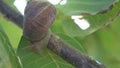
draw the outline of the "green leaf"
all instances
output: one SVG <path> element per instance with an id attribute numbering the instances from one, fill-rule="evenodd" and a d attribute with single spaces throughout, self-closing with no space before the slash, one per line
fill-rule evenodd
<path id="1" fill-rule="evenodd" d="M 58 35 L 58 36 L 64 40 L 64 41 L 69 43 L 69 45 L 70 43 L 72 47 L 74 47 L 80 51 L 80 52 L 87 53 L 86 49 L 82 46 L 80 42 L 79 42 L 75 39 L 71 37 L 69 37 L 69 36 L 65 34 L 60 33 L 56 35 Z"/>
<path id="2" fill-rule="evenodd" d="M 61 9 L 64 13 L 70 15 L 74 15 L 87 14 L 94 15 L 100 12 L 102 12 L 109 9 L 110 7 L 111 6 L 116 2 L 119 0 L 65 0 L 67 1 L 66 4 L 62 5 L 61 6 L 60 4 L 56 6 Z M 62 4 L 62 1 L 61 2 Z"/>
<path id="3" fill-rule="evenodd" d="M 82 41 L 78 39 L 77 40 L 77 41 L 81 41 L 82 42 L 81 45 L 82 43 L 83 47 L 84 45 L 89 55 L 93 57 L 97 60 L 98 60 L 104 64 L 105 64 L 107 68 L 120 68 L 120 57 L 119 59 L 120 55 L 120 40 L 119 42 L 120 38 L 120 25 L 119 27 L 120 23 L 120 17 L 119 17 L 117 18 L 116 19 L 116 20 L 108 26 L 103 28 L 88 36 L 82 40 Z"/>
<path id="4" fill-rule="evenodd" d="M 62 22 L 58 20 L 54 20 L 56 21 L 52 24 L 51 29 L 51 31 L 56 34 L 56 35 L 60 33 L 64 33 L 64 31 L 62 27 Z"/>
<path id="5" fill-rule="evenodd" d="M 17 52 L 20 58 L 23 65 L 23 68 L 75 68 L 73 66 L 69 64 L 65 61 L 55 54 L 53 53 L 49 50 L 48 49 L 44 50 L 45 52 L 41 54 L 36 54 L 38 53 L 33 52 L 32 47 L 29 45 L 31 45 L 30 42 L 23 37 L 22 38 L 19 45 L 18 50 Z"/>
<path id="6" fill-rule="evenodd" d="M 14 51 L 13 52 L 13 48 L 12 48 L 6 35 L 0 25 L 0 68 L 21 68 L 20 64 Z"/>
<path id="7" fill-rule="evenodd" d="M 3 27 L 9 39 L 9 40 L 11 43 L 14 49 L 17 49 L 18 44 L 22 34 L 22 30 L 13 23 L 6 19 L 4 17 L 1 13 L 0 16 L 0 23 Z M 15 4 L 13 4 L 15 0 L 1 0 L 8 5 L 10 6 L 8 7 L 10 7 L 18 12 L 18 11 L 14 5 Z M 7 16 L 7 15 L 6 14 L 6 16 Z M 21 21 L 21 23 L 22 23 L 22 22 Z"/>
<path id="8" fill-rule="evenodd" d="M 120 26 L 119 27 L 120 23 L 120 17 L 119 17 L 115 20 L 117 21 L 113 21 L 115 22 L 110 25 L 110 26 L 103 30 L 98 31 L 97 34 L 100 40 L 100 44 L 101 42 L 103 47 L 105 51 L 104 59 L 103 57 L 102 61 L 104 61 L 104 64 L 105 62 L 108 67 L 109 68 L 119 68 L 120 67 L 119 63 L 120 65 L 120 57 L 119 59 L 120 55 L 119 52 L 120 54 L 120 48 L 119 50 L 120 46 L 120 40 L 119 42 L 120 38 L 120 30 L 119 32 Z M 99 55 L 102 55 L 102 53 L 99 53 Z"/>
<path id="9" fill-rule="evenodd" d="M 0 23 L 4 29 L 4 31 L 5 31 L 7 36 L 8 36 L 10 42 L 14 49 L 17 49 L 22 33 L 22 30 L 17 26 L 13 23 L 9 21 L 2 17 L 1 13 L 0 15 Z"/>
<path id="10" fill-rule="evenodd" d="M 62 26 L 64 31 L 68 36 L 72 37 L 79 36 L 83 36 L 85 33 L 84 34 L 82 29 L 80 29 L 80 27 L 76 24 L 75 24 L 73 20 L 69 18 L 66 18 L 63 22 L 65 23 L 62 23 Z"/>
<path id="11" fill-rule="evenodd" d="M 64 21 L 62 22 L 64 22 L 63 25 L 63 29 L 67 35 L 71 36 L 72 37 L 77 37 L 78 36 L 82 38 L 83 37 L 85 37 L 91 34 L 101 28 L 102 28 L 107 25 L 113 22 L 118 16 L 120 10 L 119 5 L 120 7 L 120 1 L 117 3 L 116 3 L 112 9 L 106 12 L 107 13 L 93 15 L 85 16 L 81 19 L 83 19 L 87 21 L 88 21 L 88 22 L 90 25 L 90 27 L 84 30 L 82 29 L 76 24 L 74 22 L 71 18 L 70 20 L 70 17 L 66 17 Z M 79 23 L 83 23 L 85 22 L 81 22 Z"/>
<path id="12" fill-rule="evenodd" d="M 65 34 L 62 26 L 63 24 L 63 22 L 59 20 L 56 20 L 51 27 L 52 32 L 61 38 L 66 42 L 67 42 L 77 49 L 82 52 L 87 53 L 85 49 L 81 44 L 81 43 L 76 40 L 73 38 Z M 75 31 L 74 28 L 73 31 Z M 69 21 L 68 19 L 67 21 Z M 65 23 L 64 24 L 65 26 Z M 72 26 L 73 26 L 73 25 L 72 24 Z"/>

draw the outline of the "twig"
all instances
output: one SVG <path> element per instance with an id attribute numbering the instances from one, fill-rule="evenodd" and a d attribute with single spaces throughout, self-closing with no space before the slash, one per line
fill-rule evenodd
<path id="1" fill-rule="evenodd" d="M 12 9 L 11 10 L 11 6 L 10 8 L 6 3 L 3 2 L 5 1 L 0 0 L 0 11 L 3 15 L 4 17 L 11 21 L 12 21 L 18 26 L 22 28 L 23 16 L 19 13 Z"/>
<path id="2" fill-rule="evenodd" d="M 93 58 L 88 57 L 90 56 L 85 55 L 69 45 L 69 44 L 63 41 L 58 37 L 53 34 L 52 34 L 49 42 L 47 46 L 48 48 L 49 49 L 55 53 L 60 56 L 65 60 L 76 67 L 77 68 L 105 68 L 105 66 L 97 61 L 92 59 Z M 0 11 L 3 15 L 4 17 L 12 21 L 17 25 L 22 28 L 23 20 L 23 16 L 19 13 L 18 13 L 6 4 L 5 4 L 3 0 L 0 0 Z"/>

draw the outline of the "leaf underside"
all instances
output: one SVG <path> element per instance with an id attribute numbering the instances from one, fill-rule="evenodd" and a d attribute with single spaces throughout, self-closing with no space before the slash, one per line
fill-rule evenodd
<path id="1" fill-rule="evenodd" d="M 45 52 L 41 54 L 36 54 L 38 53 L 33 52 L 31 45 L 30 47 L 30 42 L 24 38 L 22 36 L 22 38 L 19 45 L 18 50 L 17 52 L 21 60 L 23 67 L 24 68 L 75 68 L 73 66 L 65 61 L 55 54 L 53 53 L 49 50 L 48 49 L 44 50 Z"/>
<path id="2" fill-rule="evenodd" d="M 21 68 L 20 64 L 15 53 L 14 52 L 14 51 L 10 43 L 9 42 L 9 41 L 4 31 L 0 25 L 0 68 Z"/>
<path id="3" fill-rule="evenodd" d="M 112 5 L 118 1 L 119 0 L 68 0 L 65 2 L 67 3 L 63 5 L 57 4 L 59 5 L 55 5 L 62 10 L 62 12 L 68 15 L 77 15 L 84 14 L 95 15 L 95 14 L 109 10 Z"/>
<path id="4" fill-rule="evenodd" d="M 83 20 L 83 19 L 87 21 L 90 25 L 90 27 L 88 27 L 88 28 L 84 30 L 82 29 L 75 23 L 74 22 L 70 17 L 66 17 L 62 22 L 63 25 L 62 26 L 63 29 L 66 34 L 71 37 L 81 37 L 82 38 L 87 36 L 93 33 L 99 29 L 104 27 L 105 26 L 106 26 L 111 23 L 115 21 L 117 17 L 119 17 L 120 10 L 119 5 L 120 7 L 120 2 L 119 2 L 115 4 L 113 8 L 105 13 L 98 14 L 94 15 L 89 15 L 85 16 L 81 19 L 79 20 Z M 78 22 L 81 23 L 85 23 L 83 22 Z"/>

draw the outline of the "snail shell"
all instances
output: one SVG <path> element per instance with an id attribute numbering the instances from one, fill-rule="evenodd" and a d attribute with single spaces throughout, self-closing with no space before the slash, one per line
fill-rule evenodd
<path id="1" fill-rule="evenodd" d="M 25 9 L 25 15 L 24 19 L 23 23 L 24 21 L 23 28 L 23 35 L 24 37 L 32 42 L 39 41 L 43 39 L 48 33 L 49 28 L 50 26 L 53 22 L 56 16 L 56 10 L 54 6 L 48 2 L 46 1 L 34 0 L 30 0 L 27 5 Z"/>

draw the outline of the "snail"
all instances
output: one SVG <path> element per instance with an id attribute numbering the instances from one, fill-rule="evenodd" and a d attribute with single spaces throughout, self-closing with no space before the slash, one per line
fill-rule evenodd
<path id="1" fill-rule="evenodd" d="M 46 46 L 48 42 L 50 37 L 50 33 L 49 29 L 51 24 L 52 24 L 55 19 L 56 15 L 56 10 L 54 6 L 52 4 L 45 0 L 30 0 L 27 4 L 27 6 L 26 6 L 24 14 L 25 14 L 23 24 L 23 36 L 31 42 L 33 46 L 33 49 L 37 51 L 37 52 L 43 48 L 41 47 L 45 47 Z"/>

